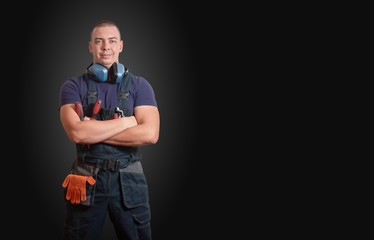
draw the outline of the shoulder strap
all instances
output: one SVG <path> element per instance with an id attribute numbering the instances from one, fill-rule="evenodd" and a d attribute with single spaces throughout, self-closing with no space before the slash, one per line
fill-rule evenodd
<path id="1" fill-rule="evenodd" d="M 97 93 L 95 81 L 88 76 L 88 74 L 86 74 L 87 86 L 88 91 L 87 92 L 88 105 L 93 104 L 95 104 L 97 100 Z"/>
<path id="2" fill-rule="evenodd" d="M 123 111 L 125 111 L 125 105 L 127 101 L 129 93 L 129 89 L 131 84 L 132 74 L 129 72 L 127 72 L 125 76 L 122 80 L 122 83 L 119 96 L 119 108 Z"/>

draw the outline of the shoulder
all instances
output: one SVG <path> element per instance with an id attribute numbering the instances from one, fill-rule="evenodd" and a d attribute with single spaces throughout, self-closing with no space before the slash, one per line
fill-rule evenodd
<path id="1" fill-rule="evenodd" d="M 139 86 L 148 85 L 150 86 L 149 82 L 144 78 L 139 76 L 135 76 L 137 75 L 132 74 L 132 78 L 131 80 L 133 85 L 137 86 L 137 87 Z"/>
<path id="2" fill-rule="evenodd" d="M 86 81 L 84 77 L 84 74 L 78 76 L 76 76 L 69 79 L 65 81 L 61 87 L 61 89 L 65 88 L 72 89 L 70 88 L 79 89 L 83 86 L 86 86 Z"/>
<path id="3" fill-rule="evenodd" d="M 84 74 L 79 76 L 73 77 L 65 81 L 62 85 L 60 89 L 60 106 L 77 102 L 77 101 L 82 102 L 83 96 L 85 93 L 86 95 L 87 88 L 85 79 Z"/>
<path id="4" fill-rule="evenodd" d="M 157 106 L 156 100 L 155 99 L 155 95 L 152 87 L 148 81 L 145 78 L 138 76 L 133 75 L 132 79 L 131 79 L 130 94 L 132 94 L 135 100 L 134 102 L 134 106 L 146 105 L 150 105 Z"/>
<path id="5" fill-rule="evenodd" d="M 152 86 L 150 84 L 145 78 L 139 76 L 133 75 L 131 81 L 131 85 L 130 87 L 133 91 L 138 93 L 143 91 L 147 91 L 151 90 L 153 92 Z"/>

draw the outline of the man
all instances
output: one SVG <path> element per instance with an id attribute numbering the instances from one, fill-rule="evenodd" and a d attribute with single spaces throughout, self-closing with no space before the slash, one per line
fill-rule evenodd
<path id="1" fill-rule="evenodd" d="M 108 212 L 115 229 L 118 239 L 151 239 L 150 224 L 150 211 L 147 185 L 140 162 L 141 155 L 138 150 L 139 146 L 154 144 L 158 141 L 159 131 L 159 114 L 153 90 L 149 83 L 143 78 L 132 75 L 119 61 L 119 55 L 123 49 L 123 43 L 118 27 L 112 21 L 101 21 L 92 28 L 89 49 L 93 56 L 93 62 L 87 70 L 86 74 L 69 79 L 62 86 L 60 92 L 60 116 L 62 124 L 70 140 L 76 144 L 78 158 L 74 161 L 71 173 L 66 178 L 63 184 L 66 190 L 67 208 L 64 232 L 64 239 L 99 239 Z"/>

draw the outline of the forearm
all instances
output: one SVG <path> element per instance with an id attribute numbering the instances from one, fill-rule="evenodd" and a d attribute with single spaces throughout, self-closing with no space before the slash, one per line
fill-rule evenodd
<path id="1" fill-rule="evenodd" d="M 132 127 L 125 130 L 103 141 L 105 143 L 113 145 L 128 146 L 133 147 L 138 146 L 142 146 L 156 143 L 158 139 L 158 130 L 157 132 L 152 129 L 153 128 L 146 126 L 148 125 L 139 125 Z"/>
<path id="2" fill-rule="evenodd" d="M 75 128 L 71 129 L 71 133 L 69 137 L 74 143 L 87 144 L 93 144 L 101 142 L 123 131 L 128 127 L 127 123 L 126 118 L 117 119 L 105 121 L 92 121 L 94 120 L 83 121 L 76 124 Z"/>
<path id="3" fill-rule="evenodd" d="M 84 144 L 94 144 L 105 140 L 123 131 L 128 128 L 137 125 L 135 117 L 128 117 L 116 119 L 105 121 L 99 121 L 89 120 L 85 117 L 85 121 L 81 121 L 76 113 L 74 108 L 74 104 L 68 104 L 60 107 L 60 116 L 62 124 L 70 140 L 75 143 Z"/>
<path id="4" fill-rule="evenodd" d="M 151 106 L 139 106 L 134 109 L 135 117 L 136 115 L 137 124 L 105 140 L 104 143 L 115 145 L 128 146 L 141 146 L 151 144 L 155 144 L 158 140 L 159 134 L 160 122 L 159 115 L 157 107 Z"/>

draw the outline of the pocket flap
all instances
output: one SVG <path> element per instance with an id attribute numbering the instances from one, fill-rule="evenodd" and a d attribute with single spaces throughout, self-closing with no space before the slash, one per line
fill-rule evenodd
<path id="1" fill-rule="evenodd" d="M 144 174 L 136 173 L 120 172 L 120 176 L 122 189 L 122 195 L 123 201 L 125 206 L 129 208 L 135 208 L 133 207 L 148 205 L 148 189 L 146 181 Z"/>
<path id="2" fill-rule="evenodd" d="M 141 224 L 143 224 L 150 221 L 151 218 L 150 211 L 146 211 L 146 212 L 139 214 L 133 215 L 133 217 L 135 220 L 137 222 Z"/>

